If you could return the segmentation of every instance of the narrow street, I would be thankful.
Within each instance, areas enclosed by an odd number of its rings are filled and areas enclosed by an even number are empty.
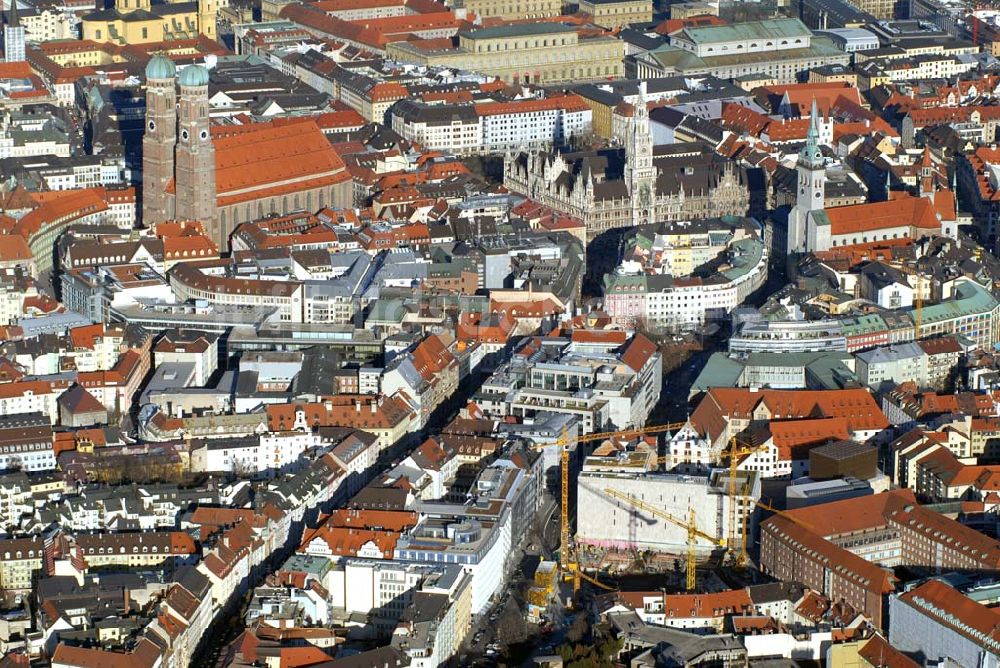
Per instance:
[[[668,373],[664,373],[664,383],[659,401],[650,413],[647,425],[654,425],[685,421],[689,415],[688,393],[693,382],[704,367],[708,359],[715,350],[709,349],[694,352],[681,363],[680,367]]]
[[[518,600],[521,592],[530,584],[530,576],[541,559],[557,559],[561,536],[559,503],[547,493],[523,544],[523,555],[519,552],[511,557],[521,566],[515,570],[507,587],[507,592],[485,616],[474,623],[462,652],[453,666],[494,666],[500,659],[508,665],[532,666],[531,656],[553,653],[566,640],[567,632],[577,614],[588,614],[584,611],[571,612],[554,603],[549,610],[552,633],[542,634],[538,628],[524,621],[525,610]],[[688,414],[688,390],[714,350],[709,349],[684,354],[678,367],[664,374],[664,383],[659,401],[651,413],[647,425],[686,421]],[[509,631],[515,628],[523,629],[519,642],[510,643]],[[564,585],[561,589],[562,597],[570,594]]]
[[[453,419],[460,409],[466,405],[474,392],[479,388],[482,379],[479,374],[473,373],[464,379],[450,398],[435,409],[428,418],[428,422],[415,439],[397,445],[383,452],[374,466],[375,471],[373,477],[392,467],[393,463],[406,456],[408,452],[422,443],[427,434],[437,433]],[[205,646],[200,648],[191,666],[208,668],[225,664],[233,643],[244,630],[243,617],[250,599],[246,597],[228,613],[213,621],[212,629],[205,642]],[[249,583],[248,592],[252,592],[255,587],[260,586],[269,572],[265,568],[255,582]],[[272,565],[279,566],[283,558]]]

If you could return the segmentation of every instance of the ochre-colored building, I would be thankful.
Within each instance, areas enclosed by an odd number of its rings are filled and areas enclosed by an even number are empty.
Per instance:
[[[200,34],[214,39],[216,35],[216,22],[217,0],[199,0],[188,2],[169,2],[154,4],[149,0],[116,0],[114,7],[99,9],[82,17],[81,26],[83,39],[98,42],[110,42],[130,45],[195,38]]]
[[[814,68],[809,71],[808,83],[845,83],[856,88],[858,84],[858,77],[856,72],[852,69],[846,66],[840,65],[828,65],[817,68]]]
[[[507,20],[539,18],[557,16],[562,13],[562,0],[465,0],[463,7],[470,13],[482,18],[498,17]]]
[[[598,136],[609,140],[613,135],[613,116],[615,107],[620,103],[620,96],[595,86],[577,92],[592,112],[592,130]]]
[[[432,66],[451,67],[475,71],[500,78],[507,82],[546,83],[621,78],[624,73],[622,43],[611,35],[581,36],[575,27],[554,23],[532,23],[483,28],[458,32],[459,48],[438,45],[437,40],[412,41],[391,43],[386,46],[386,56],[392,59]]]
[[[652,3],[647,0],[579,0],[579,11],[591,15],[593,23],[606,28],[616,28],[629,25],[633,23],[647,23],[652,21]]]

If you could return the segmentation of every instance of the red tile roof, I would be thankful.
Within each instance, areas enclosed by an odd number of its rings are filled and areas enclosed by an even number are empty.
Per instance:
[[[759,137],[771,121],[769,117],[740,104],[723,102],[721,121],[724,127],[740,134],[747,134],[754,137]]]
[[[899,599],[958,634],[962,635],[976,643],[988,643],[990,651],[995,654],[1000,652],[1000,611],[977,603],[941,580],[932,579],[900,595]],[[933,608],[928,609],[927,604]]]
[[[281,17],[316,32],[324,34],[334,38],[361,44],[381,51],[390,42],[411,40],[420,32],[448,31],[452,35],[468,22],[457,19],[453,11],[441,11],[349,21],[325,13],[321,7],[298,4],[292,4],[284,6],[280,12]],[[475,16],[470,14],[467,18],[471,21]]]
[[[12,231],[20,235],[30,243],[36,233],[54,223],[68,223],[75,219],[102,212],[108,210],[108,192],[102,188],[88,188],[78,190],[56,191],[43,195],[39,194],[34,197],[40,205],[20,218]]]
[[[711,388],[692,414],[692,422],[701,434],[710,434],[714,439],[721,433],[727,420],[735,418],[747,421],[762,402],[768,409],[772,420],[786,420],[798,418],[838,417],[845,418],[851,431],[876,430],[884,429],[890,425],[870,393],[864,389],[822,390],[753,390],[749,388]]]
[[[893,647],[880,635],[875,635],[859,649],[858,655],[874,668],[920,668],[921,664],[915,661]]]
[[[69,337],[75,349],[80,350],[86,349],[91,350],[96,349],[97,341],[105,336],[105,326],[99,323],[80,327],[74,327],[69,330]]]
[[[506,102],[493,102],[481,103],[474,105],[477,113],[481,116],[521,114],[559,109],[569,112],[578,112],[585,111],[590,108],[581,96],[573,94],[556,95],[542,99],[525,99]]]
[[[157,663],[161,656],[160,650],[153,642],[144,638],[139,641],[134,650],[128,653],[122,653],[89,648],[77,647],[61,644],[57,645],[52,657],[52,663],[75,668],[151,668]]]
[[[320,520],[320,526],[327,526],[339,528],[359,528],[373,530],[402,531],[416,526],[418,519],[417,512],[404,511],[357,509],[338,509]]]
[[[280,661],[279,662],[279,668],[303,668],[320,664],[327,664],[333,660],[333,655],[326,653],[322,648],[311,646],[304,646],[300,647],[281,647],[279,650]]]
[[[936,125],[960,122],[969,122],[976,113],[981,122],[1000,119],[1000,108],[993,106],[980,106],[970,105],[968,106],[938,107],[921,109],[914,109],[909,112],[909,116],[916,130],[931,125]]]
[[[63,392],[69,385],[69,381],[65,380],[57,380],[51,381],[36,380],[32,381],[17,381],[0,384],[0,399],[4,399],[24,396],[29,392],[36,396]]]
[[[704,27],[718,25],[725,25],[726,21],[715,15],[704,15],[679,19],[668,19],[664,20],[655,26],[654,31],[661,35],[668,35],[683,29],[693,27]]]
[[[853,267],[871,261],[880,260],[891,261],[906,253],[907,249],[914,244],[914,240],[908,237],[897,239],[881,240],[874,242],[840,246],[824,251],[815,251],[811,253],[818,259],[825,262],[835,262],[839,261],[846,262],[848,267]]]
[[[424,379],[430,382],[451,365],[455,363],[455,357],[447,349],[441,339],[436,334],[427,337],[415,347],[411,354],[414,366]]]
[[[859,89],[846,82],[824,82],[822,83],[807,83],[785,84],[762,87],[762,90],[777,97],[785,98],[800,117],[808,117],[814,100],[820,114],[826,117],[830,115],[831,111],[843,98],[858,105],[863,103]]]
[[[628,334],[623,330],[601,330],[578,328],[572,330],[570,334],[571,341],[575,343],[588,344],[592,343],[599,344],[621,345],[627,342]]]
[[[33,259],[33,255],[24,237],[17,234],[2,234],[0,237],[0,262],[17,262],[30,261]]]
[[[32,74],[30,66],[27,61],[20,61],[18,62],[6,62],[0,63],[0,79],[8,79],[15,78],[20,79],[29,78]],[[43,47],[51,42],[42,42],[41,45]]]
[[[903,507],[894,509],[887,513],[887,518],[901,531],[908,531],[920,534],[931,542],[946,544],[946,549],[951,549],[977,561],[981,569],[993,571],[1000,570],[1000,542],[978,531],[923,506],[912,504],[908,504]]]
[[[636,333],[626,347],[621,356],[622,361],[634,371],[639,372],[657,351],[656,345],[642,334]]]
[[[400,534],[396,531],[358,529],[325,525],[315,529],[308,529],[304,532],[299,551],[305,551],[313,541],[318,540],[324,541],[333,555],[340,556],[357,556],[359,551],[370,543],[374,544],[386,559],[391,559]]]
[[[491,300],[489,312],[503,316],[508,315],[514,318],[539,318],[550,315],[560,314],[564,311],[552,298],[547,298],[519,301],[507,301]]]
[[[850,438],[850,432],[847,419],[843,417],[779,421],[772,421],[768,425],[774,444],[778,449],[778,458],[784,461],[808,459],[808,452],[812,447],[825,444],[832,440],[845,440]]]
[[[0,358],[0,383],[6,383],[22,379],[25,375],[24,371],[11,360],[6,357]]]
[[[894,591],[895,576],[875,564],[844,549],[785,516],[776,515],[764,521],[762,530],[778,534],[783,542],[798,548],[799,552],[809,555],[809,559],[820,563],[840,577],[862,586],[869,591],[881,594],[887,594]]]
[[[805,139],[808,133],[811,121],[807,118],[802,119],[794,119],[775,121],[769,122],[764,132],[768,140],[772,142],[791,142]]]
[[[787,518],[804,522],[818,535],[827,538],[887,525],[887,516],[894,511],[916,502],[914,493],[908,489],[900,489],[879,494],[833,502],[785,512]]]
[[[293,428],[297,410],[303,411],[308,426],[338,426],[353,427],[361,430],[393,428],[413,414],[410,408],[403,400],[396,396],[380,398],[369,395],[335,395],[320,403],[305,403],[271,404],[266,407],[269,427],[272,431],[286,431]]]
[[[212,131],[216,163],[216,184],[220,206],[260,198],[291,181],[295,191],[336,184],[350,178],[342,159],[336,153],[315,121],[305,118],[294,122],[277,122],[257,123],[241,126],[213,126]]]
[[[697,594],[664,594],[660,592],[619,592],[618,597],[630,606],[638,610],[642,610],[647,599],[657,597],[662,605],[662,612],[671,618],[702,618],[719,617],[731,614],[742,614],[749,610],[753,603],[748,590],[744,588]],[[660,613],[659,606],[654,606],[655,612]]]
[[[922,231],[927,232],[940,231],[941,223],[936,217],[934,205],[926,198],[922,197],[907,196],[892,200],[831,208],[826,210],[826,215],[831,222],[831,235],[840,235],[869,232],[876,232],[880,230],[908,226],[913,230],[915,235]]]

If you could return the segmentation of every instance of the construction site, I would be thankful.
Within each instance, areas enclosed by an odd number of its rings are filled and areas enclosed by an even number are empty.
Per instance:
[[[616,590],[620,581],[656,576],[656,587],[665,588],[671,576],[678,574],[684,590],[700,590],[698,575],[733,569],[742,572],[748,563],[760,508],[769,512],[781,512],[761,500],[761,483],[758,472],[738,470],[738,462],[755,451],[754,446],[731,439],[729,448],[718,453],[702,475],[681,474],[666,470],[676,458],[662,452],[661,438],[690,428],[690,423],[671,423],[630,430],[589,434],[576,437],[565,436],[537,449],[560,447],[560,546],[558,563],[542,562],[528,593],[529,618],[539,619],[545,603],[558,588],[558,580],[571,582],[574,593],[584,581],[604,590]],[[579,456],[578,449],[583,451],[594,448],[588,456]]]

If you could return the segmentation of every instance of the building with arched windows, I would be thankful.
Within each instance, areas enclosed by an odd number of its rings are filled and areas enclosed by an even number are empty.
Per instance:
[[[145,133],[143,141],[143,223],[148,227],[170,219],[199,220],[219,249],[227,249],[229,236],[238,225],[275,213],[281,215],[297,211],[315,211],[325,207],[336,209],[353,205],[352,179],[344,164],[314,120],[307,118],[290,118],[238,126],[213,126],[209,125],[208,71],[200,66],[188,66],[177,76],[173,63],[159,55],[147,67],[147,104]]]
[[[944,235],[953,235],[957,224],[957,213],[954,193],[946,188],[938,188],[934,176],[936,172],[929,153],[925,151],[920,167],[919,197],[902,191],[890,193],[889,200],[826,209],[825,201],[826,160],[818,142],[819,132],[817,107],[814,100],[806,142],[799,153],[796,168],[798,175],[798,188],[795,205],[789,213],[787,232],[787,251],[791,254],[829,250],[833,248]]]
[[[154,3],[149,0],[116,0],[109,8],[100,3],[97,9],[84,15],[81,21],[82,36],[86,40],[128,45],[196,38],[200,35],[216,39],[216,14],[218,6],[217,0],[170,0]]]
[[[507,154],[504,164],[504,184],[510,191],[521,194],[544,206],[580,219],[586,225],[588,242],[612,229],[666,221],[688,220],[746,213],[749,196],[744,172],[732,162],[697,143],[655,147],[650,129],[645,83],[640,83],[638,102],[626,111],[627,125],[622,148],[607,148],[594,151],[523,150]]]
[[[620,78],[623,73],[623,43],[611,35],[562,23],[540,22],[513,24],[462,30],[457,33],[458,46],[442,46],[441,40],[396,41],[385,46],[386,57],[392,60],[434,67],[460,68],[499,78],[508,83],[518,82],[539,84],[591,81]]]
[[[849,65],[851,55],[838,48],[829,36],[815,35],[796,17],[766,20],[720,25],[686,27],[669,35],[669,43],[627,57],[625,62],[626,76],[644,78],[678,75],[710,74],[725,79],[754,75],[764,75],[777,82],[794,83],[800,72],[826,65]]]

